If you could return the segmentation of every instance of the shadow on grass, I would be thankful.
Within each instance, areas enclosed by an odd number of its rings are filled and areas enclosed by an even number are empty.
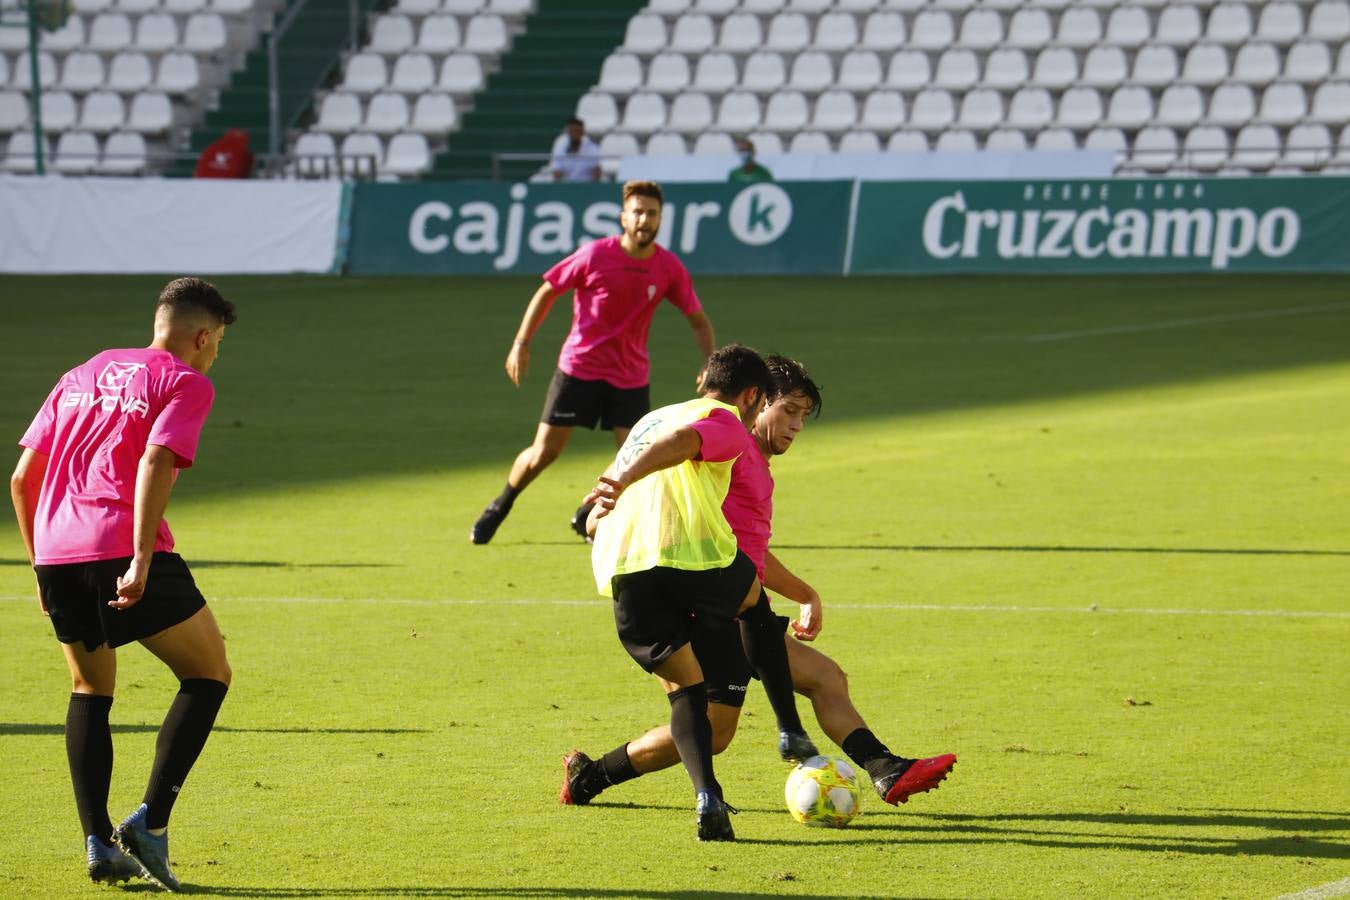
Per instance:
[[[472,887],[392,885],[373,887],[297,887],[257,888],[182,884],[182,893],[208,894],[227,897],[258,898],[361,897],[409,896],[414,897],[502,897],[514,898],[629,897],[660,898],[664,900],[702,900],[706,898],[768,898],[783,896],[778,892],[759,892],[700,890],[653,890],[648,887],[637,889],[608,889],[589,887]],[[791,896],[811,900],[826,900],[840,895],[792,893]],[[857,900],[880,900],[902,896],[897,894],[877,895],[854,895]]]
[[[225,726],[215,726],[212,733],[279,734],[327,734],[340,735],[363,734],[383,734],[388,735],[429,733],[430,729],[394,728],[333,728],[305,727],[249,728]],[[0,735],[20,735],[24,736],[47,735],[62,735],[66,732],[64,724],[52,723],[0,723]],[[150,724],[111,725],[112,733],[158,733],[160,725]]]
[[[188,558],[189,568],[197,569],[216,568],[243,568],[350,569],[396,568],[401,565],[394,563],[346,563],[342,562],[322,563],[297,563],[282,561],[258,560],[205,560]],[[8,566],[30,568],[31,564],[25,559],[16,559],[0,558],[0,566]]]

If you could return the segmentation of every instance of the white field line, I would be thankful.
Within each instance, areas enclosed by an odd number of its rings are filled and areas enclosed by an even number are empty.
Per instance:
[[[886,610],[893,611],[1033,614],[1052,614],[1230,617],[1350,619],[1350,611],[1219,609],[1075,607],[883,603],[877,604],[836,603],[827,605],[828,609],[866,611]],[[607,605],[609,601],[598,597],[594,599],[520,598],[476,599],[378,598],[217,596],[216,601],[289,604],[339,605],[348,603],[368,605],[430,607],[459,606],[561,607],[582,607]],[[36,602],[34,596],[0,596],[2,602]]]
[[[1297,892],[1282,895],[1275,900],[1325,900],[1350,895],[1350,877],[1332,882]]]
[[[1328,311],[1337,311],[1350,308],[1350,302],[1340,302],[1261,310],[1239,313],[1166,320],[1119,326],[1032,335],[1021,338],[1025,342],[1049,342],[1096,336],[1135,333],[1204,325],[1274,318]]]

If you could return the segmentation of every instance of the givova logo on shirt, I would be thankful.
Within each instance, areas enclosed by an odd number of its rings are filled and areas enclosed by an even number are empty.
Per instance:
[[[96,379],[97,393],[76,391],[66,395],[65,406],[85,408],[95,407],[107,412],[121,411],[146,416],[149,411],[148,403],[144,399],[135,396],[126,391],[135,375],[147,367],[141,363],[112,361],[107,364]]]

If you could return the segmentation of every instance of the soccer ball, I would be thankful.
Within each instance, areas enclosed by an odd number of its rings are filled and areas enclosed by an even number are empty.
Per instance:
[[[807,759],[791,771],[786,781],[785,796],[788,811],[797,822],[810,826],[843,827],[860,811],[862,792],[855,767],[846,760],[819,755]]]

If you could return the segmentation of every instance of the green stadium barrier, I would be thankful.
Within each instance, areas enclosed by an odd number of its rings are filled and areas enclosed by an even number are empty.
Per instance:
[[[1235,178],[866,183],[860,191],[850,273],[1102,273],[1350,271],[1350,179],[1329,177]]]
[[[541,274],[586,240],[618,233],[621,189],[613,184],[517,184],[482,182],[407,184],[357,184],[355,190],[346,270],[354,274]],[[743,185],[683,183],[664,185],[666,205],[659,242],[677,253],[695,274],[837,274],[842,271],[854,185],[851,181]]]

